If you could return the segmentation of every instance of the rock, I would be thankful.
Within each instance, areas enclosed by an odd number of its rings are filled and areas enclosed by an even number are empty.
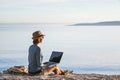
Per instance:
[[[56,75],[52,74],[48,76],[42,75],[38,75],[32,76],[28,75],[24,75],[22,74],[27,74],[28,72],[27,68],[23,66],[16,66],[12,67],[4,71],[2,72],[4,73],[0,72],[0,80],[120,80],[120,75],[109,75],[95,74],[76,74],[72,72],[74,71],[66,70],[65,69],[65,74],[63,75]]]
[[[27,74],[28,72],[27,68],[23,66],[15,66],[13,67],[12,67],[8,69],[3,71],[4,74]]]
[[[74,74],[64,75],[52,75],[46,76],[42,75],[40,76],[36,76],[22,75],[7,74],[2,74],[2,76],[0,76],[0,80],[120,80],[120,75],[109,75],[95,74],[78,74],[72,73]]]

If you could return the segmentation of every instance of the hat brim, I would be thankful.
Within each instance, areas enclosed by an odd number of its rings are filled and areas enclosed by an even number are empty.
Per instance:
[[[41,37],[46,35],[43,34],[41,35],[40,35],[36,37],[32,37],[33,41],[35,39],[37,39]]]

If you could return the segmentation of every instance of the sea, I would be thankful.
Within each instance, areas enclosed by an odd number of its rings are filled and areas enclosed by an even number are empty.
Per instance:
[[[52,51],[59,51],[64,52],[60,64],[58,65],[61,69],[66,70],[73,70],[73,73],[82,74],[110,74],[108,75],[115,74],[120,74],[120,26],[69,26],[72,24],[63,24],[43,23],[15,23],[7,24],[3,23],[5,24],[0,24],[0,71],[3,71],[11,67],[16,66],[23,65],[27,67],[28,65],[28,50],[30,45],[32,45],[32,32],[40,30],[43,34],[47,35],[44,38],[43,42],[38,45],[41,47],[42,53],[44,57],[42,62],[48,61]]]

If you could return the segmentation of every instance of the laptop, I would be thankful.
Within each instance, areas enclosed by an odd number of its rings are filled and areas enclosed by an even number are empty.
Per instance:
[[[63,53],[63,52],[56,51],[52,51],[52,53],[48,62],[46,62],[42,63],[46,66],[46,65],[51,66],[53,66],[60,63]]]

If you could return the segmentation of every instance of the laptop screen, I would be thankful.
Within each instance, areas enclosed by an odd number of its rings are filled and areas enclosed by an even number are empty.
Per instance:
[[[63,54],[63,52],[53,51],[49,60],[49,62],[54,62],[59,63]]]

